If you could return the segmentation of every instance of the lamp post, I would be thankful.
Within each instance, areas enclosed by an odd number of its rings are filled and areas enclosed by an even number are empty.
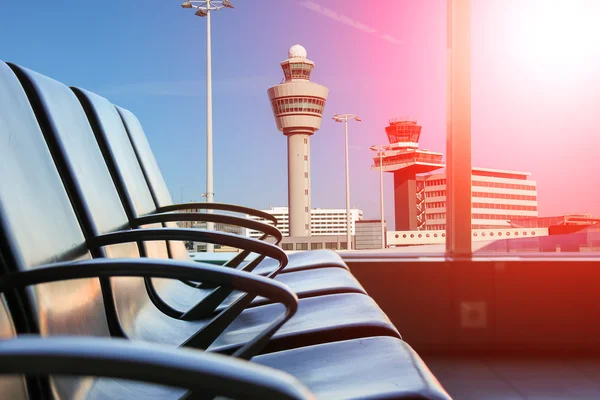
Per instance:
[[[206,202],[211,203],[214,201],[213,161],[212,114],[212,82],[211,59],[211,12],[219,10],[223,8],[234,8],[229,0],[215,1],[217,0],[202,0],[200,1],[186,1],[181,4],[182,8],[191,8],[197,10],[195,15],[201,17],[206,17],[207,21],[207,45],[206,88],[206,141],[207,145],[206,164]],[[207,243],[206,252],[214,252],[214,245],[211,243]],[[213,230],[215,225],[211,222],[207,222],[207,230]],[[212,210],[207,210],[208,213],[212,213]]]
[[[383,151],[389,148],[385,145],[374,145],[370,147],[370,149],[377,152],[379,157],[380,182],[380,204],[381,226],[381,247],[383,250],[386,246],[385,234],[384,223],[384,204],[383,181],[383,163],[382,165],[383,157]]]
[[[350,201],[349,174],[349,165],[348,142],[348,121],[352,119],[359,122],[361,121],[359,117],[354,114],[337,114],[333,116],[333,120],[337,122],[344,122],[345,126],[345,156],[346,178],[346,202],[347,224],[347,249],[350,250],[352,249],[351,242],[351,224]]]

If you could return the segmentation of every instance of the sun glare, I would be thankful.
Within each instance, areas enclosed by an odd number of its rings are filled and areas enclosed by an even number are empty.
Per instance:
[[[514,39],[516,56],[535,72],[537,76],[558,79],[566,78],[570,74],[590,73],[596,70],[600,45],[600,0],[530,0],[518,3],[518,8],[513,15],[516,19],[509,26]]]

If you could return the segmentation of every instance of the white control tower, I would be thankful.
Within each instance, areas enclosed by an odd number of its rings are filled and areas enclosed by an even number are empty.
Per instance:
[[[294,45],[289,50],[287,60],[283,61],[281,65],[285,78],[285,82],[267,89],[278,130],[288,137],[288,197],[290,233],[291,237],[310,236],[311,228],[310,175],[310,136],[320,128],[324,108],[328,94],[328,88],[310,81],[310,76],[315,63],[306,58],[307,54],[305,48],[299,45]]]

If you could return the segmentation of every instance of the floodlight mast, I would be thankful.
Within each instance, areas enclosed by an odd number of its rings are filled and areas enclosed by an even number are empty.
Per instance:
[[[208,16],[209,11],[217,11],[223,8],[228,8],[233,9],[234,7],[229,0],[194,0],[190,1],[186,1],[181,4],[182,8],[193,8],[198,10],[196,16],[200,10],[206,14],[201,16]]]
[[[346,202],[347,224],[347,249],[350,250],[352,249],[351,241],[351,224],[350,201],[350,194],[349,171],[349,165],[348,142],[348,120],[354,120],[360,123],[361,119],[357,115],[353,114],[337,114],[333,116],[333,120],[337,122],[344,122],[345,126],[345,156],[346,178]]]
[[[214,202],[213,158],[213,134],[212,111],[212,85],[211,40],[211,22],[210,13],[225,8],[234,8],[229,0],[203,0],[199,1],[186,1],[181,4],[181,8],[196,9],[195,15],[207,18],[207,42],[206,93],[206,141],[207,145],[206,164],[206,202],[210,203]],[[206,243],[206,252],[214,252],[214,244]],[[213,230],[215,225],[211,222],[207,222],[207,230]],[[212,213],[212,210],[207,210],[208,213]]]

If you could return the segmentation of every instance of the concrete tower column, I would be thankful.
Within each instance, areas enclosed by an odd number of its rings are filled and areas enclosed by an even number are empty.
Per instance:
[[[288,190],[289,208],[290,236],[310,236],[311,228],[311,217],[310,213],[311,209],[310,194],[310,135],[299,133],[287,135],[288,147]]]
[[[395,217],[395,229],[400,231],[409,230],[417,230],[417,215],[416,211],[417,207],[417,201],[416,178],[415,174],[408,174],[403,171],[398,171],[394,173],[394,195]]]

